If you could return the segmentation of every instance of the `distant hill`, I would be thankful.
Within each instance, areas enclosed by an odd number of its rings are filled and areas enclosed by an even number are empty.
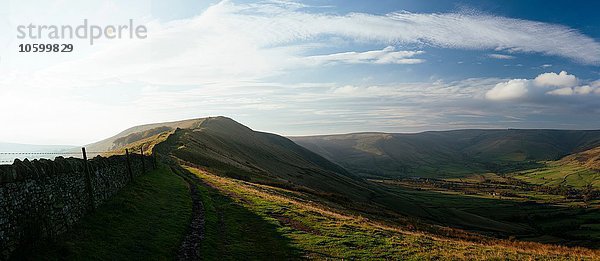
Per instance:
[[[353,173],[368,177],[402,177],[413,176],[436,177],[448,177],[487,172],[508,172],[535,167],[538,161],[556,160],[573,153],[581,152],[600,145],[600,131],[554,130],[531,130],[509,129],[507,130],[470,130],[436,131],[408,134],[376,133],[364,133],[301,137],[290,137],[293,141],[344,167]]]

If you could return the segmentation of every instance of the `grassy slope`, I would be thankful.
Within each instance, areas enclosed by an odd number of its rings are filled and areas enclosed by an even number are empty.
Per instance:
[[[595,170],[600,171],[600,146],[593,148],[582,152],[567,156],[560,161],[561,163],[568,164],[570,163],[586,167],[586,168]]]
[[[40,249],[23,255],[35,260],[43,259],[56,260],[70,259],[81,260],[162,260],[172,259],[178,248],[191,215],[191,201],[186,183],[167,168],[163,167],[159,169],[139,177],[131,184],[127,186],[113,198],[103,205],[94,213],[84,217],[79,225],[63,236],[58,242],[44,246]]]
[[[522,171],[514,173],[514,177],[529,183],[552,186],[565,185],[582,188],[590,184],[596,188],[600,188],[600,175],[598,170],[592,170],[582,165],[569,163],[565,164],[560,161],[555,162],[549,162],[545,167]]]
[[[486,239],[481,238],[474,240],[485,243],[477,243],[463,240],[453,239],[412,231],[404,228],[394,227],[339,209],[332,208],[310,199],[309,195],[268,186],[255,184],[214,175],[197,169],[187,168],[215,191],[226,196],[234,206],[247,209],[234,215],[243,220],[246,214],[252,219],[259,217],[269,223],[271,227],[290,241],[291,246],[307,258],[330,259],[442,259],[542,259],[573,260],[598,258],[598,252],[579,248],[568,248],[530,243],[524,243],[496,240],[486,243]]]
[[[182,160],[210,168],[222,175],[244,180],[283,187],[293,187],[299,190],[303,190],[341,201],[365,199],[371,194],[370,188],[364,186],[363,182],[335,164],[281,136],[254,131],[230,119],[221,117],[207,119],[195,129],[181,129],[174,132],[167,140],[156,147],[159,152],[165,155],[172,155]]]
[[[506,190],[520,197],[501,197],[488,195],[486,191],[501,191],[498,187],[488,187],[492,190],[479,190],[480,194],[472,194],[466,195],[461,192],[457,183],[455,187],[441,188],[432,187],[422,183],[413,183],[389,181],[379,181],[391,189],[403,194],[420,206],[426,207],[432,210],[440,210],[436,213],[445,220],[447,225],[463,223],[465,228],[475,228],[479,227],[488,231],[501,231],[516,238],[531,241],[584,246],[595,248],[600,246],[599,230],[589,226],[600,222],[600,211],[597,207],[583,208],[583,203],[565,199],[563,196],[552,195],[514,188]],[[484,229],[492,223],[488,222],[483,218],[491,219],[502,224]],[[523,225],[528,231],[519,230]]]
[[[147,155],[151,153],[156,145],[166,140],[174,131],[165,131],[152,136],[148,137],[129,143],[123,144],[119,148],[106,153],[105,152],[103,156],[107,157],[113,155],[122,155],[126,153],[126,148],[131,153],[139,154],[141,149],[145,153],[143,154]]]
[[[548,186],[567,185],[581,188],[590,185],[596,188],[600,188],[600,146],[577,153],[569,155],[557,161],[547,162],[544,167],[532,169],[515,173],[515,177],[527,182],[535,184],[550,185]]]

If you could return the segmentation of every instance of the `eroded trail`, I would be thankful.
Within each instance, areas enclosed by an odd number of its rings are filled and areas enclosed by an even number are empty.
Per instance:
[[[192,200],[192,217],[185,237],[179,249],[176,260],[201,260],[200,246],[205,236],[205,221],[204,208],[201,197],[200,192],[197,187],[199,181],[197,177],[184,173],[173,167],[171,167],[174,173],[176,173],[184,179],[188,184]]]

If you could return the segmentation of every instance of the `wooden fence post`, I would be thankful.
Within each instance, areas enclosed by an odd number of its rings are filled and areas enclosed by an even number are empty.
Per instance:
[[[156,152],[152,151],[151,157],[152,155],[152,162],[155,170],[156,169],[158,168],[157,164],[158,166],[157,161],[157,157]]]
[[[129,150],[127,149],[125,149],[126,154],[126,158],[127,170],[130,177],[130,181],[133,181],[133,175],[131,167],[130,159],[129,154]]]
[[[84,161],[86,188],[89,198],[89,202],[91,210],[94,211],[95,209],[95,201],[94,197],[92,184],[91,179],[91,175],[87,157],[87,155],[85,147],[82,147],[82,152]]]
[[[141,160],[142,164],[142,173],[144,174],[146,173],[145,162],[145,157],[143,151],[143,147],[144,146],[140,147]]]

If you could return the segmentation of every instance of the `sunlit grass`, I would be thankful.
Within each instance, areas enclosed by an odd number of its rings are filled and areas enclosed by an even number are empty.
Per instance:
[[[514,177],[529,183],[535,184],[552,186],[565,185],[569,185],[575,187],[584,187],[590,184],[600,189],[600,176],[598,172],[577,164],[563,164],[559,162],[550,162],[543,168],[534,169],[525,171],[518,172]]]
[[[192,168],[187,168],[205,182],[234,201],[275,226],[280,234],[290,239],[292,246],[302,252],[303,257],[322,259],[418,259],[503,259],[555,259],[559,260],[570,259],[574,260],[599,258],[598,252],[582,248],[570,248],[536,243],[489,239],[483,239],[479,242],[447,238],[422,232],[408,230],[375,220],[372,220],[345,210],[332,208],[299,193],[222,177]]]

